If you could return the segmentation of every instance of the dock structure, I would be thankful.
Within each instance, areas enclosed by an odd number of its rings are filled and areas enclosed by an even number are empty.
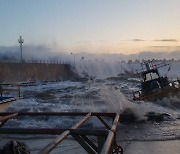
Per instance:
[[[97,154],[108,154],[112,153],[123,154],[123,150],[116,142],[116,132],[118,123],[120,119],[120,115],[119,113],[85,112],[17,112],[19,113],[11,112],[0,112],[0,134],[47,134],[60,135],[50,143],[46,143],[48,144],[38,152],[41,154],[47,154],[51,152],[64,140],[69,136],[71,135],[81,146],[83,148],[88,152],[86,153]],[[8,120],[16,118],[23,117],[24,115],[25,119],[27,117],[31,117],[31,118],[39,116],[56,116],[60,117],[64,116],[81,117],[83,118],[69,128],[63,129],[65,128],[6,128],[5,125]],[[103,128],[89,128],[83,127],[83,123],[84,124],[93,117],[96,117],[103,124]],[[107,122],[107,118],[112,120],[112,123]],[[90,138],[91,136],[95,136],[96,138],[95,140]]]

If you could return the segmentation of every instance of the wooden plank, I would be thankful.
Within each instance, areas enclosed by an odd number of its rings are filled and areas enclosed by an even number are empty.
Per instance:
[[[15,114],[10,114],[6,116],[0,117],[0,122],[2,122],[6,121],[11,118],[15,117],[19,114],[17,113],[13,113]]]

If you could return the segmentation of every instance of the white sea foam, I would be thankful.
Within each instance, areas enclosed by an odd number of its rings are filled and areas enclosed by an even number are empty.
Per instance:
[[[129,102],[120,90],[115,88],[114,86],[108,86],[102,85],[101,87],[100,96],[101,98],[105,103],[108,107],[108,110],[112,112],[119,112],[119,113],[123,111],[124,109],[128,108],[132,108],[133,106],[133,105],[130,101]]]

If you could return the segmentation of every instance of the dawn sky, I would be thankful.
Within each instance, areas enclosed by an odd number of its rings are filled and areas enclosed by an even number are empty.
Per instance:
[[[24,45],[42,45],[47,46],[57,51],[74,52],[110,53],[121,53],[125,54],[136,53],[142,51],[180,51],[180,0],[0,0],[0,46],[11,46],[18,45],[17,40],[20,34],[25,40]]]

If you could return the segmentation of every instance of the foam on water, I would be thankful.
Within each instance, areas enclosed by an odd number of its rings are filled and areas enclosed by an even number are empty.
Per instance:
[[[22,89],[25,96],[25,100],[20,100],[12,104],[6,111],[11,112],[70,112],[123,112],[124,109],[129,108],[133,110],[139,117],[143,118],[147,112],[166,113],[171,114],[172,120],[159,124],[155,124],[147,123],[143,125],[138,125],[126,126],[122,125],[122,130],[128,130],[133,133],[125,133],[126,136],[130,136],[131,139],[136,139],[145,137],[148,139],[157,137],[161,139],[165,138],[167,136],[177,136],[180,134],[179,125],[179,121],[175,120],[179,115],[179,109],[180,100],[178,97],[166,98],[161,101],[155,102],[146,102],[142,101],[136,102],[132,102],[132,91],[138,89],[138,85],[140,84],[139,80],[130,79],[128,80],[113,81],[111,82],[104,80],[101,83],[97,82],[90,82],[86,83],[76,82],[72,82],[68,81],[38,86],[26,87]],[[9,127],[17,125],[17,127],[50,127],[55,128],[72,126],[79,119],[72,117],[65,118],[49,117],[47,118],[41,117],[32,119],[28,118],[29,119],[12,120],[5,125]],[[108,64],[104,62],[95,62],[99,64],[99,66],[92,62],[93,63],[79,66],[79,73],[81,74],[83,70],[87,71],[89,75],[99,76],[97,78],[105,78],[109,76],[115,76],[121,72],[121,68],[113,65]],[[93,119],[87,124],[90,125],[92,124],[96,126],[100,124]],[[179,73],[178,70],[170,75],[173,77]],[[162,69],[160,72],[166,74],[167,69],[165,70]],[[141,129],[141,132],[137,131]],[[154,133],[156,135],[151,135]]]
[[[172,108],[174,110],[180,110],[180,97],[178,96],[174,96],[170,97],[166,98],[168,97],[166,97],[161,100],[157,100],[159,101],[155,102],[165,107]]]
[[[101,89],[100,94],[101,99],[103,100],[108,107],[108,111],[113,112],[119,112],[119,113],[123,111],[124,109],[128,108],[132,108],[133,106],[133,105],[130,101],[129,102],[126,98],[122,93],[120,90],[113,86],[101,85]]]

